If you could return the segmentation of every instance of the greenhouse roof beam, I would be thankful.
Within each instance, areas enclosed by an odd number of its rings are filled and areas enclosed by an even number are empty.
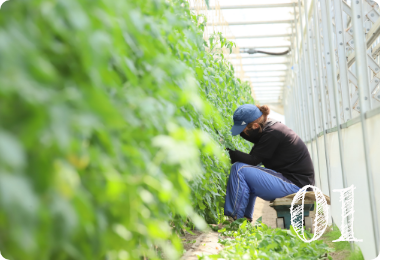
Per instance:
[[[253,73],[268,72],[286,72],[289,70],[258,70],[260,71],[253,70],[255,71],[249,70],[244,70],[245,73]]]
[[[282,88],[270,89],[265,90],[264,88],[264,90],[262,89],[254,88],[254,92],[255,91],[259,94],[263,95],[264,94],[273,94],[282,93],[283,91],[283,89]]]
[[[266,75],[252,76],[248,76],[251,78],[284,78],[287,76],[284,74],[282,75]]]
[[[263,96],[263,94],[260,94],[255,92],[255,99],[259,100],[262,99],[262,100],[267,99],[269,99],[265,97],[274,98],[274,99],[278,98],[278,97],[283,95],[283,93],[274,93],[274,95],[270,95],[269,97],[269,95]]]
[[[256,99],[266,100],[269,99],[277,98],[283,93],[275,93],[269,94],[259,93],[255,93],[256,97]]]
[[[268,91],[276,91],[279,89],[268,89]],[[259,91],[259,90],[255,88],[254,87],[254,91],[260,92]]]
[[[258,95],[262,95],[256,98],[259,99],[263,100],[272,99],[273,97],[277,97],[280,96],[278,95],[283,93],[281,93],[275,94],[275,93],[271,95],[265,95],[265,97],[262,93]]]
[[[236,22],[218,23],[207,23],[207,25],[226,25],[230,26],[245,25],[252,25],[271,24],[290,24],[295,21],[293,20],[272,20],[268,21],[242,21]]]
[[[262,99],[256,98],[257,101],[264,102],[270,102],[277,101],[282,97],[280,96],[274,96],[276,97],[266,99]]]
[[[265,8],[276,8],[289,7],[293,7],[297,4],[295,3],[280,3],[278,4],[270,4],[252,5],[235,5],[221,6],[218,8],[222,10],[229,9],[246,9]],[[211,6],[210,5],[209,10],[215,10],[216,7],[215,6]]]
[[[279,34],[275,35],[257,35],[253,36],[249,35],[237,36],[234,37],[237,39],[246,39],[263,38],[271,38],[286,37],[290,37],[293,35],[291,34]]]
[[[256,78],[260,79],[265,78],[285,78],[286,75],[264,75],[260,76],[250,76],[250,78]]]
[[[244,59],[259,58],[277,58],[276,56],[266,55],[262,55],[254,56],[253,54],[249,56],[243,56],[240,58]],[[287,55],[283,55],[285,56],[280,56],[282,57],[289,56]]]
[[[278,97],[281,95],[273,95],[271,96],[261,96],[259,99],[257,96],[257,99],[264,100],[270,100]]]
[[[280,77],[259,77],[251,78],[250,76],[250,79],[248,81],[255,83],[259,83],[261,81],[253,81],[256,80],[279,80],[280,82],[284,82],[286,77],[284,76]]]
[[[264,63],[252,64],[254,63],[248,64],[243,64],[243,66],[249,66],[254,65],[258,66],[269,65],[276,65],[289,64],[289,62],[277,62],[273,63]]]
[[[260,104],[275,105],[281,104],[283,103],[279,101],[275,102],[270,102],[257,100]]]
[[[271,82],[268,82],[268,83],[281,83],[283,84],[263,85],[265,86],[260,85],[256,85],[256,84],[267,83],[265,82],[252,82],[255,88],[256,87],[283,87],[285,82],[283,80],[282,82],[280,81],[276,82],[275,81]]]
[[[257,101],[262,102],[277,102],[281,97],[282,96],[277,96],[277,97],[266,99],[258,99],[257,97]]]
[[[262,102],[268,103],[269,102],[278,102],[279,99],[281,99],[281,96],[279,96],[272,98],[268,99],[264,99],[266,100],[262,99],[256,98],[257,101]]]
[[[277,88],[282,89],[284,86],[284,84],[279,84],[275,85],[276,84],[272,85],[267,85],[261,86],[255,85],[253,86],[255,90],[256,89],[272,89]]]
[[[257,91],[259,92],[255,92],[256,95],[262,97],[268,97],[279,96],[277,95],[284,93],[282,92],[261,92]]]
[[[254,91],[258,91],[259,90],[263,91],[274,90],[282,90],[283,88],[283,86],[275,87],[274,86],[270,87],[265,87],[265,88],[263,87],[259,88],[255,86],[253,86]]]
[[[253,83],[252,85],[254,89],[254,90],[258,91],[262,91],[262,92],[271,90],[272,91],[283,91],[284,86],[283,85],[277,86],[255,86]]]
[[[292,46],[288,45],[281,45],[277,46],[255,46],[247,47],[249,46],[243,47],[237,47],[240,49],[255,49],[270,48],[289,48]]]
[[[259,81],[253,82],[255,81],[249,81],[253,84],[264,83],[284,83],[284,81],[278,81],[280,80],[276,81],[275,80],[271,81]]]

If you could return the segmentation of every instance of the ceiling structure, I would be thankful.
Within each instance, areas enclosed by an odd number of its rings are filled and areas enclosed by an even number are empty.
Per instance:
[[[231,33],[229,40],[234,41],[240,53],[230,54],[229,59],[234,65],[235,70],[242,70],[243,80],[250,81],[254,92],[255,99],[260,105],[268,104],[273,111],[284,114],[282,101],[283,97],[283,91],[287,81],[289,71],[291,68],[291,54],[280,56],[275,56],[258,53],[254,54],[242,53],[250,49],[260,50],[268,52],[283,52],[291,48],[291,39],[294,14],[293,7],[297,1],[279,0],[254,0],[252,5],[250,0],[209,0],[209,15],[211,15],[219,9],[225,21],[220,23],[228,26]],[[209,21],[208,26],[213,26],[218,23]]]

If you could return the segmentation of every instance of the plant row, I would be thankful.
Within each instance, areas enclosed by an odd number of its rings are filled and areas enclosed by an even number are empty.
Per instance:
[[[57,259],[158,259],[162,254],[165,258],[178,259],[183,248],[176,233],[189,226],[205,227],[205,222],[215,223],[223,220],[222,207],[230,164],[224,146],[246,151],[250,147],[245,142],[230,135],[233,112],[238,105],[253,102],[248,85],[235,78],[233,68],[216,49],[233,47],[233,43],[227,41],[217,32],[206,42],[202,36],[206,21],[191,13],[187,2],[182,0],[133,1],[51,0],[21,0],[5,2],[0,11],[0,251],[6,259]]]

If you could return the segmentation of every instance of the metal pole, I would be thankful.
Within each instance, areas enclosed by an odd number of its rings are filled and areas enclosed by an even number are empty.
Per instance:
[[[296,106],[299,112],[299,116],[298,120],[300,125],[300,137],[303,139],[301,140],[305,140],[305,131],[306,133],[305,125],[305,121],[303,120],[302,111],[302,103],[300,100],[299,90],[300,88],[300,79],[297,72],[296,76],[295,85],[295,94],[297,102]]]
[[[330,0],[320,0],[320,4],[322,16],[328,19],[323,19],[327,26],[327,31],[326,33],[328,37],[329,47],[328,45],[331,55],[331,63],[326,66],[331,66],[332,70],[333,77],[334,95],[334,101],[336,117],[336,122],[338,134],[340,161],[342,173],[342,177],[343,187],[348,187],[345,169],[344,160],[344,156],[341,128],[340,129],[339,104],[338,88],[337,75],[337,70],[336,66],[337,62],[335,55],[333,33],[332,22]],[[353,251],[354,246],[353,242],[350,242]],[[347,223],[349,219],[347,216]]]
[[[320,0],[321,7],[321,11],[326,14],[327,20],[323,22],[327,23],[328,30],[326,33],[329,40],[329,47],[331,59],[331,64],[326,64],[332,68],[333,77],[334,95],[334,101],[336,117],[336,122],[338,134],[340,156],[342,175],[343,186],[348,188],[345,169],[343,153],[343,148],[342,135],[340,126],[339,115],[339,110],[340,112],[339,106],[338,85],[336,76],[337,74],[336,63],[337,65],[334,48],[334,42],[332,28],[332,20],[330,10],[331,10],[329,2],[331,0]]]
[[[317,64],[319,81],[320,82],[319,86],[321,98],[322,112],[322,118],[321,116],[322,123],[322,127],[324,142],[325,156],[326,160],[327,178],[329,190],[329,196],[331,197],[332,192],[331,179],[330,177],[331,173],[329,157],[328,152],[327,140],[326,136],[327,134],[326,130],[327,130],[325,122],[326,122],[326,108],[325,93],[324,95],[325,90],[325,86],[323,85],[322,74],[322,59],[321,50],[320,37],[318,25],[319,21],[318,16],[318,1],[314,3],[314,17],[313,21],[315,33],[316,45],[316,56],[315,54]],[[333,222],[334,225],[334,221]]]
[[[345,49],[346,43],[344,37],[345,32],[346,32],[345,28],[343,24],[342,9],[342,0],[334,0],[335,21],[336,29],[336,40],[337,46],[340,77],[341,93],[343,105],[344,123],[351,119],[351,109],[349,88],[348,71],[347,61]],[[337,79],[337,75],[335,75],[335,80]]]
[[[300,136],[302,136],[303,131],[302,128],[302,121],[298,120],[301,118],[300,112],[301,114],[299,101],[297,95],[297,86],[298,88],[297,81],[297,75],[295,74],[295,70],[292,70],[293,81],[292,84],[292,91],[294,99],[294,105],[297,112],[297,116],[295,120],[296,122],[297,127],[297,131],[296,133]],[[293,55],[293,64],[295,64],[295,52]]]
[[[304,128],[304,133],[303,138],[304,143],[307,136],[307,123],[306,118],[308,118],[304,116],[304,109],[303,94],[301,90],[301,88],[304,84],[303,83],[304,80],[301,73],[302,71],[302,66],[300,56],[298,40],[298,32],[296,19],[294,19],[294,21],[296,33],[297,34],[296,41],[297,49],[296,47],[297,52],[297,56],[299,69],[299,73],[297,73],[297,77],[298,76],[300,81],[299,82],[300,89],[297,89],[298,94],[300,101],[300,111],[302,111],[302,116]],[[296,17],[296,11],[294,6],[294,18]],[[312,156],[312,151],[310,151],[310,152]]]
[[[377,256],[380,246],[380,233],[377,214],[376,204],[374,198],[374,186],[368,149],[367,138],[367,134],[364,109],[368,106],[367,102],[368,98],[369,83],[367,65],[367,58],[365,37],[363,27],[363,21],[364,19],[362,6],[363,2],[361,1],[352,1],[352,20],[354,31],[354,35],[356,58],[356,67],[358,80],[359,96],[360,116],[362,128],[363,139],[363,143],[367,176],[369,193],[374,235],[375,241],[375,247]]]
[[[294,58],[292,53],[290,56],[291,60],[290,61],[290,71],[288,74],[289,83],[287,84],[290,86],[289,90],[290,90],[289,92],[291,100],[291,106],[294,111],[294,117],[293,119],[294,123],[294,127],[293,131],[298,134],[299,134],[298,129],[298,127],[296,119],[298,117],[298,113],[295,108],[295,103],[293,87],[293,72],[291,69],[294,63]],[[289,36],[290,42],[292,39],[292,34],[290,34],[290,38]]]
[[[283,102],[286,114],[286,125],[288,125],[288,127],[294,131],[295,126],[294,121],[294,114],[295,112],[292,106],[286,106],[286,103],[290,104],[292,102],[291,98],[289,94],[290,94],[288,90],[289,81],[291,77],[291,73],[288,73],[287,76],[283,90]],[[290,60],[290,65],[291,63],[291,58]],[[287,98],[288,95],[288,100]],[[288,121],[287,119],[288,117]]]
[[[297,95],[299,108],[300,113],[299,113],[301,125],[301,129],[302,133],[301,132],[301,137],[305,143],[306,135],[306,130],[307,132],[305,119],[304,117],[303,102],[301,98],[301,91],[300,89],[302,84],[301,79],[301,75],[299,74],[301,69],[300,56],[300,48],[298,44],[297,20],[295,18],[294,21],[294,26],[296,35],[295,39],[297,47],[296,48],[295,56],[297,60],[297,66],[296,71],[298,68],[298,72],[296,72],[297,79],[296,80],[296,86],[297,84],[296,91],[295,89]],[[298,17],[297,16],[297,13],[294,6],[294,18]]]
[[[330,51],[328,46],[330,45],[328,37],[328,28],[327,23],[331,23],[331,20],[327,19],[326,13],[322,6],[321,11],[322,25],[321,23],[323,33],[324,55],[326,66],[325,72],[326,72],[327,81],[328,95],[328,99],[326,103],[330,110],[330,117],[326,123],[327,126],[329,122],[329,127],[332,128],[335,126],[336,120],[336,114],[334,102],[334,81],[336,81],[335,76],[332,71],[332,66],[329,64],[333,64],[331,58]],[[325,1],[324,4],[325,6]]]
[[[299,136],[302,136],[303,132],[300,117],[301,119],[300,110],[300,105],[297,99],[297,86],[298,88],[297,79],[297,74],[293,74],[296,72],[293,70],[292,71],[292,76],[294,76],[293,80],[292,89],[294,100],[294,102],[295,108],[297,112],[296,123]],[[295,52],[293,50],[292,55],[293,63],[292,61],[293,66],[294,66],[296,58]],[[293,41],[291,38],[291,42],[293,43]],[[292,36],[293,37],[294,37],[293,33]],[[296,33],[295,36],[296,38]]]
[[[310,74],[310,82],[311,80],[310,89],[312,98],[313,106],[313,112],[314,132],[316,145],[316,149],[318,161],[318,171],[320,182],[320,188],[322,188],[321,175],[320,163],[319,148],[317,135],[318,127],[319,129],[318,122],[318,100],[316,100],[316,93],[314,83],[315,85],[316,78],[315,73],[312,68],[314,62],[313,51],[312,53],[313,47],[312,43],[310,40],[310,21],[308,17],[307,0],[304,0],[304,11],[306,22],[306,36],[308,45],[306,49],[307,58],[307,62]]]
[[[301,107],[300,100],[298,95],[299,81],[297,73],[295,76],[294,85],[294,89],[296,102],[296,106],[298,113],[299,117],[298,115],[297,121],[299,125],[299,131],[300,129],[299,136],[302,137],[304,141],[305,134],[304,125],[301,114]]]
[[[316,133],[317,126],[315,109],[316,103],[314,97],[314,84],[313,80],[314,78],[310,63],[311,59],[309,55],[309,49],[311,48],[311,44],[309,40],[309,27],[307,11],[307,2],[308,1],[304,0],[304,17],[306,21],[306,39],[307,43],[304,42],[304,36],[302,16],[301,9],[301,2],[302,1],[298,0],[298,5],[300,20],[300,31],[302,42],[303,54],[304,66],[306,67],[305,72],[307,76],[310,80],[310,87],[311,94],[308,94],[307,89],[307,84],[305,87],[305,92],[307,97],[307,101],[310,109],[311,103],[309,95],[311,95],[313,100],[313,104],[312,108],[313,114],[313,122],[315,138],[316,148],[317,162],[318,166],[319,184],[321,190],[322,188],[321,180],[320,165],[320,160],[318,152],[318,146],[317,131]],[[310,128],[310,132],[311,144],[312,142],[312,132]],[[309,120],[312,119],[310,115]],[[311,122],[310,125],[311,127]],[[313,150],[313,145],[312,148]]]

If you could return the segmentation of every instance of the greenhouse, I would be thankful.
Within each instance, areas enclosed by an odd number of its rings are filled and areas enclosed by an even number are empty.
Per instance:
[[[371,0],[143,0],[126,1],[56,0],[10,0],[0,4],[0,259],[23,260],[246,259],[376,259],[380,252],[380,6]]]

